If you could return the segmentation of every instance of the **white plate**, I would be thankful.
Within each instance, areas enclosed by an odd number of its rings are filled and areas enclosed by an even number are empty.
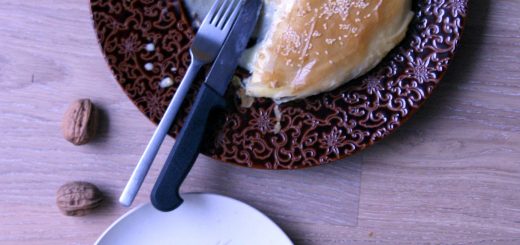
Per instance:
[[[173,212],[165,213],[158,211],[150,204],[145,204],[130,211],[111,225],[97,241],[96,245],[140,245],[185,244],[189,245],[208,244],[222,245],[245,244],[273,244],[280,245],[293,244],[287,236],[276,224],[263,214],[250,206],[231,198],[213,194],[194,194],[183,194],[184,203]]]

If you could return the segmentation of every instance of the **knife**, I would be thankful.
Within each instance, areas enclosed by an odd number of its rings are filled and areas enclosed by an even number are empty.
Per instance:
[[[218,56],[200,89],[196,99],[172,150],[169,155],[151,193],[151,201],[154,207],[161,211],[172,211],[181,205],[183,201],[179,193],[179,188],[191,169],[199,153],[199,149],[205,135],[207,122],[211,113],[216,109],[224,109],[226,105],[224,97],[230,82],[238,65],[239,59],[242,53],[245,49],[254,30],[259,16],[262,5],[261,0],[247,0],[244,5],[235,23]]]

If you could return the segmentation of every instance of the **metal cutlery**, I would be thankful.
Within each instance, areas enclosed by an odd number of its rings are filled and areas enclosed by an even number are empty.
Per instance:
[[[193,81],[196,77],[202,66],[213,62],[217,56],[230,32],[233,25],[243,4],[243,0],[217,0],[204,20],[195,36],[190,50],[191,62],[186,74],[176,92],[165,113],[132,174],[125,188],[120,197],[119,202],[126,206],[130,206],[135,198],[159,150],[161,145],[169,130],[190,88]]]
[[[205,135],[206,127],[211,113],[216,109],[224,108],[226,104],[224,97],[230,82],[238,65],[238,61],[242,53],[245,49],[256,25],[260,12],[262,4],[261,0],[244,0],[244,4],[234,26],[233,26],[229,35],[198,94],[190,113],[180,133],[177,137],[175,145],[170,153],[162,170],[152,191],[151,200],[155,208],[162,211],[170,211],[175,209],[182,204],[183,200],[179,194],[179,189],[182,183],[191,169],[199,153],[199,149]]]

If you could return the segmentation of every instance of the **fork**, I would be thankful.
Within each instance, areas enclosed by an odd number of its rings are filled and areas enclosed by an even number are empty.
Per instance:
[[[193,81],[202,67],[214,61],[222,47],[243,5],[243,0],[217,0],[205,18],[192,42],[192,45],[190,49],[191,63],[172,100],[168,106],[159,124],[140,159],[118,201],[125,206],[130,206],[135,198],[168,132],[190,88]]]

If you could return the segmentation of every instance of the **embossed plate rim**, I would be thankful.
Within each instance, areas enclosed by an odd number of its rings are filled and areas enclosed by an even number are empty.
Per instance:
[[[203,153],[215,159],[244,166],[265,169],[297,169],[324,164],[339,160],[356,153],[378,142],[392,133],[412,116],[427,100],[443,78],[458,46],[463,32],[468,5],[467,0],[414,0],[414,7],[416,14],[404,41],[387,56],[384,61],[366,75],[333,91],[280,106],[285,115],[282,120],[283,128],[281,134],[272,134],[274,123],[274,103],[265,99],[257,99],[253,108],[248,109],[238,108],[237,101],[230,91],[230,99],[234,101],[234,107],[226,115],[225,127],[216,136],[214,142],[209,142],[204,146]],[[170,32],[182,29],[181,38],[191,37],[194,32],[190,30],[182,4],[178,1],[167,2],[161,1],[138,1],[118,3],[120,10],[124,11],[125,4],[129,6],[148,4],[144,11],[133,13],[145,19],[143,12],[171,8],[173,14],[168,11],[148,16],[153,20],[157,18],[155,29],[151,29],[150,36],[137,37],[135,33],[145,32],[153,24],[131,31],[132,25],[123,28],[118,39],[104,39],[105,32],[112,34],[109,27],[118,28],[122,26],[117,17],[127,25],[125,16],[103,16],[94,9],[109,4],[101,0],[91,0],[91,8],[94,24],[103,53],[123,90],[142,112],[155,123],[165,107],[175,88],[164,90],[158,89],[156,73],[168,74],[168,66],[175,63],[186,65],[185,50],[180,51],[167,45],[158,45],[158,55],[162,57],[175,52],[179,54],[173,61],[166,60],[154,69],[158,71],[151,75],[146,73],[133,83],[123,79],[130,74],[117,70],[126,68],[117,63],[113,63],[111,50],[118,56],[125,56],[125,65],[132,66],[127,51],[138,56],[135,60],[149,58],[139,50],[135,50],[135,45],[142,47],[141,39],[163,40],[171,37]],[[165,27],[161,25],[171,28],[176,28],[159,37],[153,31]],[[182,120],[178,120],[171,132],[174,136],[182,124]],[[180,65],[178,74],[173,76],[176,83],[184,68]],[[131,72],[141,72],[137,60]],[[150,89],[159,95],[148,95]],[[186,115],[190,104],[189,100],[186,105]],[[173,24],[167,20],[178,18]],[[151,101],[155,107],[146,107]],[[120,50],[116,50],[114,45],[119,45]],[[133,93],[142,92],[137,97]],[[105,21],[106,26],[98,23]],[[190,96],[195,95],[195,88]]]

